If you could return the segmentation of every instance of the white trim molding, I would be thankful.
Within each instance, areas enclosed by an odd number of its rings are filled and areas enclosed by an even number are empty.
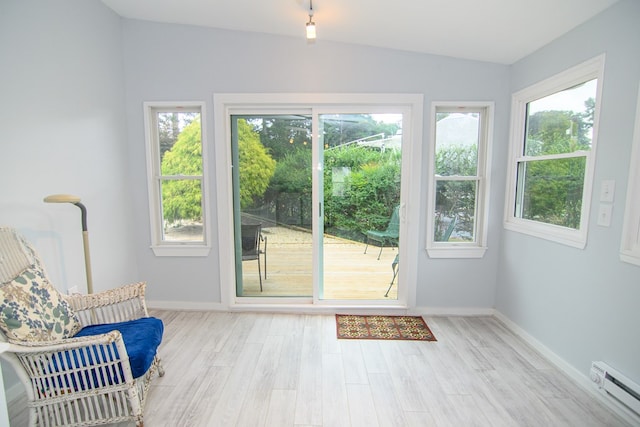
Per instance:
[[[307,298],[252,298],[236,296],[235,243],[233,232],[233,214],[231,132],[230,125],[232,116],[246,114],[280,114],[303,111],[315,120],[321,114],[355,112],[381,113],[398,112],[405,114],[403,133],[410,143],[403,147],[402,160],[401,212],[400,219],[402,223],[400,241],[405,242],[401,248],[405,268],[400,269],[398,280],[402,284],[398,289],[398,299],[391,301],[358,301],[360,307],[385,308],[403,310],[415,305],[419,244],[418,239],[411,239],[411,234],[415,235],[419,222],[420,206],[413,201],[420,200],[420,180],[411,179],[412,171],[417,176],[421,166],[423,140],[422,133],[423,107],[424,103],[422,94],[395,94],[391,93],[375,94],[327,93],[215,93],[213,98],[217,195],[218,245],[221,256],[220,263],[221,302],[232,310],[248,310],[255,309],[280,310],[282,306],[290,310],[305,311],[310,308],[318,312],[356,306],[354,301],[322,300],[317,293],[318,285],[314,283],[314,295]],[[320,267],[316,258],[313,268],[315,280]],[[314,206],[314,216],[318,212]]]
[[[452,102],[445,102],[432,102],[430,119],[431,127],[430,138],[428,146],[428,168],[430,172],[427,181],[427,200],[426,249],[430,258],[482,258],[487,250],[487,236],[488,232],[490,191],[494,112],[494,101],[480,101]],[[436,174],[436,139],[437,117],[438,112],[449,113],[477,113],[479,117],[478,129],[476,174],[468,176],[453,176],[441,177]],[[439,180],[451,182],[457,180],[475,181],[477,185],[476,189],[473,231],[473,241],[456,241],[438,242],[434,238],[437,186]]]
[[[622,261],[640,266],[640,89],[639,87],[636,111],[636,116],[628,178],[627,192],[620,252],[620,257]]]
[[[552,241],[584,250],[587,241],[591,201],[598,135],[598,121],[600,109],[605,59],[603,54],[514,93],[512,99],[509,150],[504,217],[504,228],[513,231]],[[591,144],[590,150],[556,155],[538,156],[525,156],[523,148],[527,117],[527,107],[529,103],[562,91],[593,79],[597,79],[597,83]],[[518,188],[518,164],[538,160],[552,160],[573,157],[586,157],[580,217],[580,223],[577,229],[552,224],[520,217],[516,213],[516,207]]]
[[[156,256],[207,256],[211,248],[210,204],[208,200],[209,195],[208,164],[208,157],[207,116],[205,102],[197,101],[174,102],[143,102],[144,114],[146,158],[150,224],[151,248]],[[202,175],[197,177],[183,177],[198,179],[201,183],[203,242],[171,241],[163,240],[163,219],[161,193],[159,182],[161,174],[160,169],[160,144],[158,140],[156,120],[153,116],[153,112],[160,110],[191,111],[200,113],[201,138]]]

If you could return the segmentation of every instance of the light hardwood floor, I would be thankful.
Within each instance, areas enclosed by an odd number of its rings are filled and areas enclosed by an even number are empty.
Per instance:
[[[164,377],[155,379],[145,410],[145,427],[180,426],[364,426],[629,426],[492,317],[425,317],[438,342],[336,340],[334,315],[312,315],[165,311],[155,310],[151,314],[164,320],[166,331],[160,350],[166,372]],[[17,404],[10,407],[13,427],[26,425],[24,409]]]

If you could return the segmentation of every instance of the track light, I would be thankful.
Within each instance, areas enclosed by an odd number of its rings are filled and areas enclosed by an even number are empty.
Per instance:
[[[313,16],[313,11],[312,0],[310,0],[309,16],[309,20],[306,24],[306,36],[307,40],[312,42],[315,41],[316,37],[316,25],[314,21],[312,20]]]

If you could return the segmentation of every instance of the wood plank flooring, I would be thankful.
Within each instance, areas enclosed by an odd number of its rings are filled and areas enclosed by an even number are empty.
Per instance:
[[[492,317],[425,317],[438,342],[336,340],[334,315],[155,311],[151,314],[164,320],[166,331],[160,351],[166,373],[164,377],[155,379],[145,410],[145,427],[250,426],[366,426],[629,426]],[[24,406],[14,402],[9,406],[13,427],[26,425]]]
[[[397,282],[391,287],[388,297],[384,296],[393,277],[392,263],[398,252],[397,248],[384,248],[381,252],[379,247],[372,245],[367,248],[367,253],[364,253],[366,244],[327,235],[324,238],[323,255],[323,264],[324,280],[323,295],[325,299],[356,299],[365,300],[369,299],[392,300],[397,299]],[[242,262],[244,296],[312,296],[312,271],[313,267],[312,250],[312,238],[309,232],[278,226],[263,228],[263,233],[267,239],[267,279],[263,279],[263,291],[259,286],[257,260],[246,261]],[[261,255],[261,267],[264,275],[264,259]]]

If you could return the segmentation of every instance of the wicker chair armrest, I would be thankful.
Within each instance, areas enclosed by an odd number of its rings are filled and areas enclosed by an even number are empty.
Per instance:
[[[24,369],[21,376],[26,377],[25,384],[29,384],[27,392],[30,399],[40,401],[48,399],[67,399],[74,395],[90,393],[94,390],[106,390],[126,387],[134,381],[127,351],[121,333],[116,330],[103,334],[48,342],[30,343],[10,341],[8,350],[17,359]]]
[[[44,341],[25,341],[9,340],[8,345],[7,352],[18,353],[56,353],[68,350],[97,345],[108,345],[117,341],[122,341],[121,333],[117,330],[112,331],[104,334],[58,340]]]
[[[98,324],[115,323],[138,319],[144,317],[148,317],[145,299],[146,282],[139,282],[132,284],[123,286],[98,293],[85,295],[76,294],[63,296],[79,318],[83,326]]]

